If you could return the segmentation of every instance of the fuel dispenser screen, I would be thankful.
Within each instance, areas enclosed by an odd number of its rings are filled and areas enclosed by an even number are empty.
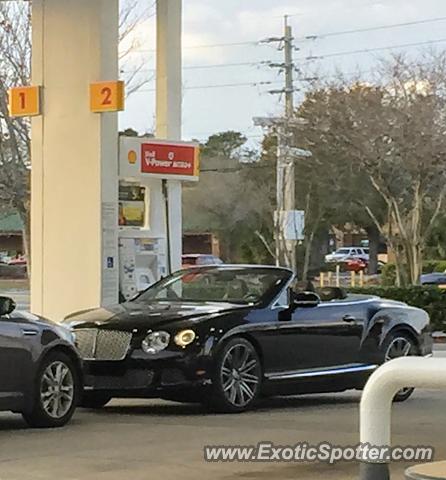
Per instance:
[[[130,185],[119,185],[119,226],[144,227],[145,219],[145,203],[146,189],[145,187]]]

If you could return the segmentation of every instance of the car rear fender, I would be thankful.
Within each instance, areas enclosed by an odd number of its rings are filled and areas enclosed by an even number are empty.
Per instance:
[[[404,331],[412,335],[414,339],[418,342],[419,337],[429,325],[429,317],[426,311],[417,308],[406,306],[395,306],[397,307],[384,308],[377,311],[371,319],[367,327],[364,332],[364,338],[367,338],[371,335],[379,335],[379,346],[381,347],[383,343],[390,333],[397,330]]]

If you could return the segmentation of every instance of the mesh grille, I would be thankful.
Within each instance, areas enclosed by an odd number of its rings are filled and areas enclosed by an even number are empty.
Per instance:
[[[85,360],[90,360],[113,361],[123,360],[127,353],[131,342],[132,334],[128,332],[108,330],[88,329],[80,329],[75,331],[76,337],[76,344],[81,356]]]
[[[124,359],[127,353],[130,343],[132,337],[131,333],[119,331],[98,330],[95,358],[98,360],[120,360]]]
[[[83,359],[92,359],[94,358],[96,338],[97,334],[97,329],[84,329],[75,331],[76,341],[76,345],[80,354]]]

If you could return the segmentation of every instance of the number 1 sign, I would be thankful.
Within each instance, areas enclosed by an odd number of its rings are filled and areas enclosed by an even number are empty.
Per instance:
[[[124,82],[120,81],[116,81],[112,82],[101,82],[90,84],[90,110],[95,113],[120,111],[124,109]]]
[[[9,94],[9,107],[10,115],[14,117],[35,116],[41,114],[40,99],[40,86],[28,86],[26,87],[15,87],[10,89]]]

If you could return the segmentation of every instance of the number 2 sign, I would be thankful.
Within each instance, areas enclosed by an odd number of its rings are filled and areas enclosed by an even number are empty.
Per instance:
[[[90,110],[95,113],[106,112],[112,112],[119,111],[124,109],[124,82],[120,81],[113,82],[101,82],[90,84]]]
[[[25,87],[15,87],[10,89],[9,94],[9,107],[10,115],[14,117],[35,116],[40,114],[40,86],[27,86]]]

